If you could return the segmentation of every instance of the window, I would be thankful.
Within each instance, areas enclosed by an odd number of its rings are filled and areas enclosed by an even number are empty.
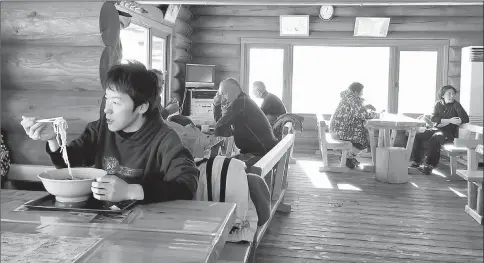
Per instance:
[[[161,72],[165,72],[166,70],[166,40],[167,39],[156,36],[152,36],[152,60],[151,67],[154,69],[160,70]]]
[[[432,112],[436,97],[438,58],[438,51],[399,51],[399,74],[398,97],[398,113],[404,113],[429,114]]]
[[[359,82],[364,85],[363,96],[366,102],[376,107],[378,111],[387,110],[388,92],[389,61],[390,51],[390,47],[345,47],[323,46],[294,46],[292,96],[292,108],[293,112],[305,113],[315,113],[330,114],[334,112],[340,100],[340,93],[348,88],[352,82]]]
[[[249,51],[250,62],[249,69],[249,93],[251,98],[260,106],[262,103],[262,99],[256,98],[253,92],[252,86],[255,81],[261,81],[265,84],[267,91],[277,96],[282,100],[283,90],[283,81],[284,49],[258,48],[250,48]]]
[[[163,73],[164,84],[163,82],[162,87],[163,92],[160,93],[161,99],[161,104],[166,105],[165,96],[169,91],[166,90],[166,85],[165,85],[167,73],[167,57],[166,46],[167,38],[160,34],[156,31],[151,31],[151,68],[156,69]]]
[[[169,99],[170,89],[170,79],[165,77],[169,75],[170,48],[170,44],[172,29],[162,25],[158,26],[163,30],[156,28],[143,25],[143,23],[136,21],[134,21],[127,27],[121,30],[120,34],[120,38],[122,46],[122,61],[135,60],[141,62],[149,69],[156,69],[163,73],[164,76],[163,91],[160,95],[162,104],[166,104]]]
[[[145,66],[149,67],[148,60],[148,49],[149,33],[149,29],[136,24],[132,23],[127,27],[120,31],[120,38],[122,46],[122,60],[136,60],[144,64]]]
[[[448,54],[449,40],[412,39],[334,39],[315,38],[309,39],[281,38],[273,39],[251,38],[241,38],[241,82],[247,92],[255,79],[259,79],[268,83],[276,95],[282,94],[282,99],[288,111],[298,113],[333,113],[340,100],[340,92],[344,90],[353,82],[359,82],[364,85],[363,96],[367,104],[372,104],[379,111],[386,110],[391,113],[422,114],[429,112],[434,104],[438,88],[445,84],[447,79]]]

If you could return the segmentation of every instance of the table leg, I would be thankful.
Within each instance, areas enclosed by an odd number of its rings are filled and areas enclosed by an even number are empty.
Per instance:
[[[393,147],[394,147],[397,134],[397,130],[396,129],[392,129],[391,132],[390,145],[388,146]]]
[[[390,139],[391,133],[390,135],[391,130],[389,129],[384,129],[384,147],[389,147],[393,146],[389,143],[391,143],[391,137]]]
[[[411,151],[412,153],[414,141],[416,134],[417,129],[415,128],[411,128],[413,129],[410,129],[408,138],[406,148],[407,153],[406,160],[408,164],[410,161]]]
[[[372,162],[373,167],[375,166],[376,162],[376,148],[375,135],[375,131],[373,127],[369,127],[368,129],[369,133],[370,146],[371,150]]]
[[[387,129],[379,129],[378,132],[379,130],[378,142],[377,147],[382,147],[386,146],[384,144],[384,138],[385,130]]]

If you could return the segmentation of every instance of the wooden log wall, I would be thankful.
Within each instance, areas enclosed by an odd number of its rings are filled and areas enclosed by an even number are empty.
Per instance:
[[[279,38],[279,15],[310,15],[310,37],[321,38],[343,38],[352,39],[355,17],[360,16],[391,17],[391,21],[387,38],[400,39],[448,39],[450,44],[448,74],[448,83],[459,89],[460,83],[460,54],[462,46],[475,45],[483,45],[483,10],[481,6],[336,6],[334,18],[330,21],[326,22],[318,18],[320,6],[211,6],[192,6],[190,11],[194,14],[190,24],[194,31],[190,38],[194,44],[190,50],[193,55],[191,63],[216,64],[216,84],[227,77],[240,78],[240,43],[242,37],[259,38]],[[312,134],[303,134],[296,138],[296,150],[301,149],[301,138],[307,135],[309,139],[305,141],[310,151],[316,150],[317,144],[315,139],[316,133],[310,128]]]
[[[99,18],[103,2],[26,2],[2,2],[1,19],[1,126],[7,133],[7,143],[11,149],[12,162],[23,164],[51,164],[48,156],[45,151],[45,143],[31,140],[25,133],[20,123],[22,116],[36,116],[46,118],[62,116],[68,121],[68,140],[72,140],[81,134],[87,123],[97,119],[101,99],[104,93],[101,84],[99,70],[100,59],[105,45],[101,37]]]
[[[179,13],[175,22],[175,31],[173,52],[172,73],[172,97],[176,98],[180,103],[182,103],[185,90],[185,83],[186,65],[191,59],[191,54],[188,52],[192,44],[190,38],[189,38],[193,31],[189,23],[192,18],[192,14],[188,6],[182,6],[179,11]]]

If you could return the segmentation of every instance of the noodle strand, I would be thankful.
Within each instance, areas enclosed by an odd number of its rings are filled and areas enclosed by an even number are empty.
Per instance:
[[[71,169],[67,153],[67,133],[66,133],[68,126],[66,120],[63,118],[58,118],[60,119],[56,119],[53,123],[54,132],[56,133],[56,139],[61,149],[61,153],[63,158],[68,168],[68,171],[72,179],[74,179]]]

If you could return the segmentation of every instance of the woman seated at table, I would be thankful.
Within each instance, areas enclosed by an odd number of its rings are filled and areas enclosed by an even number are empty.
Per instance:
[[[418,167],[421,172],[427,175],[431,174],[434,167],[439,163],[441,146],[445,143],[453,142],[454,138],[458,137],[458,125],[469,122],[469,117],[468,115],[462,106],[455,98],[456,94],[456,89],[452,86],[448,85],[440,88],[438,95],[439,99],[435,104],[431,120],[434,124],[434,127],[427,129],[422,133],[417,133],[415,139],[411,156],[411,167]],[[428,144],[426,152],[422,163],[421,153],[424,142],[428,142]]]
[[[362,98],[364,86],[361,83],[355,82],[350,85],[348,89],[340,93],[341,99],[335,112],[331,117],[330,126],[330,133],[333,139],[349,141],[353,144],[353,149],[348,152],[348,156],[346,156],[346,166],[351,169],[360,164],[355,158],[361,151],[369,146],[368,132],[364,125],[365,125],[365,120],[374,118],[378,115],[372,105],[364,105],[364,99]],[[340,157],[345,159],[345,156]]]

